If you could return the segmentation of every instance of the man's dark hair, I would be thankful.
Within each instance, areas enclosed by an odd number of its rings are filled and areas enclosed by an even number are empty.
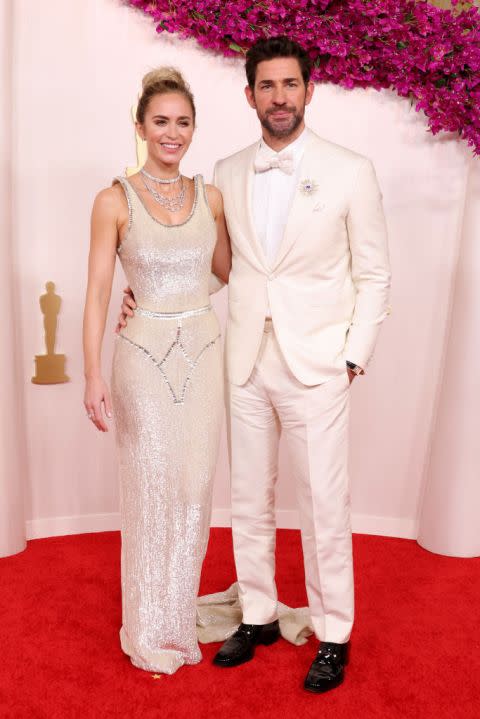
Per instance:
[[[309,82],[311,73],[311,61],[305,49],[296,42],[285,36],[278,36],[265,39],[260,39],[255,42],[246,53],[246,64],[245,66],[248,84],[252,90],[255,84],[256,74],[256,69],[259,63],[277,58],[288,58],[292,57],[298,60],[305,85]]]

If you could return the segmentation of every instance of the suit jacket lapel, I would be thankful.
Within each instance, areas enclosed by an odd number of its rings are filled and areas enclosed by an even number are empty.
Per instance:
[[[302,190],[301,187],[306,180],[310,180],[318,186],[319,172],[319,159],[314,147],[314,138],[310,137],[305,147],[303,157],[301,161],[299,173],[299,180],[296,187],[282,241],[279,248],[273,269],[276,269],[281,263],[297,240],[305,224],[310,218],[312,213],[320,200],[318,188],[310,192]]]
[[[249,242],[257,258],[265,269],[268,269],[268,264],[260,241],[257,234],[254,221],[252,204],[254,173],[254,160],[260,143],[258,142],[251,146],[245,154],[240,165],[235,168],[234,187],[234,200],[236,208],[237,222],[238,226],[242,229],[244,235]]]

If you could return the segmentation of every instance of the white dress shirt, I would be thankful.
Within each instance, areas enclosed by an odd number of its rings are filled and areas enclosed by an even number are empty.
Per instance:
[[[299,170],[309,132],[306,127],[301,135],[279,153],[274,152],[262,138],[258,152],[261,156],[273,157],[287,153],[293,155],[294,172],[290,175],[278,168],[256,173],[253,184],[253,193],[252,204],[254,225],[269,266],[273,265],[282,241],[290,209],[296,189],[300,183]]]

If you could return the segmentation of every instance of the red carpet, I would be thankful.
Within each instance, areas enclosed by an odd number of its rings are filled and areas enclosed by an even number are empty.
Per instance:
[[[181,668],[175,676],[153,679],[151,674],[135,669],[121,652],[118,641],[120,618],[119,533],[103,533],[31,541],[25,553],[0,560],[1,657],[0,662],[0,719],[104,719],[112,717],[174,719],[248,719],[253,718],[398,719],[478,719],[480,715],[480,560],[451,559],[430,554],[411,541],[355,535],[357,620],[352,641],[351,659],[345,684],[327,695],[309,695],[300,687],[316,648],[315,640],[298,649],[282,640],[271,647],[260,647],[254,661],[230,670],[213,667],[210,662],[218,645],[203,646],[204,660],[199,666]],[[299,533],[283,529],[278,536],[278,579],[280,599],[297,606],[305,603]],[[229,529],[214,529],[204,570],[202,593],[226,588],[234,577]]]

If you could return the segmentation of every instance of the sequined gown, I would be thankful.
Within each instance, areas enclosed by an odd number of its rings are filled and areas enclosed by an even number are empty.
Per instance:
[[[112,390],[119,460],[122,542],[122,626],[120,634],[122,648],[134,665],[145,670],[172,674],[183,664],[195,664],[201,659],[196,633],[196,603],[201,567],[207,544],[211,510],[212,481],[216,463],[223,404],[222,362],[218,320],[210,307],[208,288],[212,256],[216,240],[215,222],[209,208],[202,176],[195,176],[195,203],[189,218],[181,224],[172,226],[162,224],[149,213],[131,184],[123,178],[116,178],[124,189],[129,205],[129,227],[118,254],[128,281],[134,293],[138,309],[118,338],[113,359]]]

